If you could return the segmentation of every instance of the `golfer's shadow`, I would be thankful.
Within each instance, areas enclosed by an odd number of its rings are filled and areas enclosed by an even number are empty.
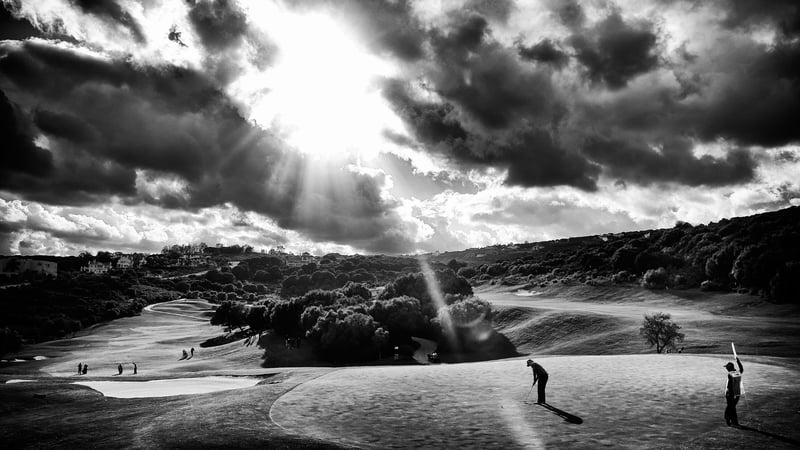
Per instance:
[[[744,425],[736,425],[735,427],[742,430],[750,431],[758,433],[768,437],[770,437],[786,443],[788,443],[796,446],[800,446],[800,442],[796,440],[786,437],[751,427]]]
[[[579,417],[562,410],[551,405],[546,403],[537,403],[540,405],[566,421],[573,424],[582,424],[583,420]]]

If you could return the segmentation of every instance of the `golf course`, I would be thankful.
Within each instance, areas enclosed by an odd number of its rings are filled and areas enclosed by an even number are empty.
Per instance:
[[[511,287],[476,288],[476,295],[494,304],[496,329],[511,339],[521,356],[494,361],[454,364],[327,367],[319,365],[262,368],[262,356],[284,344],[271,339],[224,339],[211,346],[202,343],[225,334],[222,328],[208,324],[215,305],[199,300],[184,299],[149,306],[138,316],[119,319],[84,330],[69,338],[28,346],[0,364],[0,439],[5,448],[87,447],[164,448],[212,447],[343,448],[796,448],[800,443],[800,391],[799,326],[796,307],[766,303],[748,295],[654,292],[636,288],[604,288],[563,287],[533,292]],[[682,353],[656,354],[637,334],[644,313],[669,312],[686,335]],[[725,376],[733,340],[744,366],[745,394],[738,406],[741,427],[727,427],[723,418]],[[531,356],[549,372],[546,405],[536,404],[536,388],[531,392],[531,372],[524,362]],[[88,365],[87,373],[78,375],[78,363]]]

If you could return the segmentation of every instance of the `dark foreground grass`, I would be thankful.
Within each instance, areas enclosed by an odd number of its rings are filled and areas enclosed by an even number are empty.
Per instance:
[[[248,448],[281,448],[326,449],[339,447],[314,439],[289,435],[269,420],[269,410],[275,399],[301,382],[316,377],[316,373],[304,372],[286,376],[282,375],[251,388],[196,395],[138,399],[124,399],[108,398],[86,387],[70,384],[65,380],[44,381],[0,385],[0,440],[4,448]]]

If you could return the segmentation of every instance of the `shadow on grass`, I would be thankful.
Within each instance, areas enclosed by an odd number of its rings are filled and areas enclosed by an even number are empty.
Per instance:
[[[562,410],[551,405],[546,403],[536,403],[543,407],[551,412],[556,415],[562,418],[566,421],[573,424],[582,424],[583,420],[579,417]]]
[[[744,425],[737,425],[733,427],[743,430],[753,432],[787,443],[796,446],[800,446],[800,441],[795,440],[790,438],[772,433]]]

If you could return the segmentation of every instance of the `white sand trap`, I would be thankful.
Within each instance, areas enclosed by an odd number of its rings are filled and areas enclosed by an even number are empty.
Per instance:
[[[4,382],[7,384],[24,383],[31,382],[35,382],[35,380],[17,379],[11,379]]]
[[[250,377],[227,377],[218,376],[214,377],[181,378],[146,381],[101,381],[79,382],[72,383],[89,387],[100,392],[106,397],[127,398],[163,397],[192,394],[199,394],[251,387],[257,384],[261,380]]]
[[[516,291],[515,290],[514,295],[522,297],[527,297],[536,296],[541,294],[543,293],[539,291],[527,290],[520,289]]]

